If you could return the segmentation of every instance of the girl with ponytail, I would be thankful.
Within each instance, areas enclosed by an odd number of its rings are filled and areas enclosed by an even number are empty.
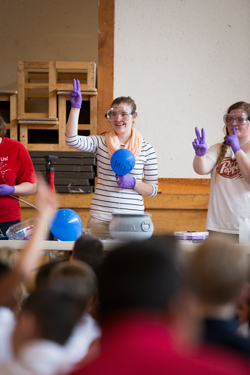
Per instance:
[[[230,106],[223,118],[225,135],[224,140],[221,144],[215,144],[207,150],[207,146],[205,140],[205,132],[203,128],[200,133],[197,127],[195,130],[197,138],[193,141],[193,147],[195,151],[195,155],[193,165],[195,172],[201,175],[207,174],[211,174],[210,194],[207,218],[206,227],[209,232],[221,232],[231,236],[234,240],[238,240],[239,225],[246,216],[250,221],[250,120],[250,104],[240,101]]]

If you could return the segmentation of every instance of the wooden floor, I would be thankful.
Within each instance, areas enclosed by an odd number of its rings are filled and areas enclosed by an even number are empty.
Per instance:
[[[154,234],[167,233],[172,233],[175,231],[204,231],[205,227],[208,203],[209,199],[209,189],[210,179],[159,179],[159,189],[162,193],[153,198],[144,197],[145,211],[152,214],[152,219],[155,229]],[[83,227],[85,227],[89,216],[89,209],[93,194],[59,194],[59,208],[70,208],[76,211],[82,219]],[[22,220],[35,216],[35,210],[22,203],[21,202]],[[23,199],[35,205],[35,197],[31,196]]]

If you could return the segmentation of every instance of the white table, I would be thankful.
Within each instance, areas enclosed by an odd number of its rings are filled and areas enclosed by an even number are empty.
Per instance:
[[[75,242],[73,241],[42,241],[43,244],[42,249],[43,252],[49,252],[54,250],[59,251],[71,251],[73,248]],[[0,240],[0,247],[9,247],[15,249],[20,250],[25,246],[26,242],[25,240]],[[122,242],[115,240],[103,240],[102,242],[104,247],[104,251],[108,251],[112,250],[121,244],[122,244]]]
[[[61,251],[70,251],[73,249],[74,241],[42,241],[43,245],[42,252],[49,252],[54,250]],[[0,240],[0,248],[5,246],[20,250],[25,246],[26,241],[22,240]],[[103,245],[104,247],[104,251],[109,251],[114,249],[118,246],[124,244],[124,243],[117,240],[102,240]],[[182,241],[179,241],[180,248],[185,251],[192,251],[196,249],[200,244]],[[250,254],[250,246],[244,246],[246,252]]]

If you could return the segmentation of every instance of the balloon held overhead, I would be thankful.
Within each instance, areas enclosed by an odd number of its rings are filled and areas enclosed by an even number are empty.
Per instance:
[[[135,164],[135,157],[133,153],[129,150],[127,149],[120,149],[116,151],[115,151],[112,156],[110,161],[113,171],[119,176],[123,176],[127,174],[134,168]]]
[[[65,241],[74,241],[78,239],[81,235],[83,230],[82,223],[80,216],[73,210],[69,209],[59,209],[52,217],[50,223],[50,229],[52,233],[58,240]]]

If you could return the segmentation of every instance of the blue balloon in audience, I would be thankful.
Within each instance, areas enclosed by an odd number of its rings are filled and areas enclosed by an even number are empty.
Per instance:
[[[115,151],[111,157],[110,163],[113,170],[116,174],[116,175],[123,176],[127,174],[134,168],[135,164],[135,157],[133,153],[130,150],[126,149],[120,149],[116,151]]]
[[[65,241],[74,241],[78,239],[81,235],[83,230],[82,223],[80,216],[73,210],[69,209],[61,209],[55,212],[51,219],[50,224],[50,229],[52,233],[58,240]]]

